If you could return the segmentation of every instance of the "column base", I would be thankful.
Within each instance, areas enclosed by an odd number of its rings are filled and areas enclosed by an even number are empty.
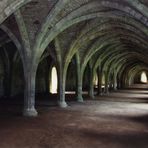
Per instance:
[[[91,99],[94,99],[96,97],[93,95],[89,95]]]
[[[100,96],[104,95],[103,94],[102,92],[99,92],[95,95]]]
[[[103,95],[102,91],[101,93],[99,93],[100,96],[104,96]]]
[[[117,91],[117,88],[112,89],[115,91]]]
[[[103,94],[108,95],[109,95],[109,92],[106,92]]]
[[[28,108],[26,109],[24,109],[23,114],[23,116],[30,117],[37,117],[38,113],[35,108],[32,109]]]
[[[59,107],[64,108],[66,108],[68,106],[66,102],[64,101],[59,101],[58,103]]]
[[[77,97],[77,101],[81,103],[83,103],[84,102],[83,97]]]

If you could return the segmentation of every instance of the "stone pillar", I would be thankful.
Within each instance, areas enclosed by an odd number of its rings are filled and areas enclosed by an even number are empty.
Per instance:
[[[105,93],[108,94],[109,93],[108,86],[109,82],[108,84],[108,75],[106,71],[105,74]]]
[[[77,101],[79,102],[83,102],[82,92],[84,91],[82,89],[83,85],[83,79],[82,81],[83,77],[82,79],[83,75],[82,77],[81,74],[79,70],[77,72],[77,88],[76,93]]]
[[[117,76],[115,72],[114,71],[113,80],[113,88],[115,92],[117,89]]]
[[[77,68],[76,75],[76,80],[77,78],[76,82],[76,86],[77,84],[76,89],[76,97],[78,102],[83,102],[82,91],[83,93],[82,87],[83,89],[83,74],[81,72],[80,63],[79,58],[77,58],[76,63]]]
[[[64,75],[62,67],[60,67],[58,71],[58,88],[59,100],[58,105],[62,108],[66,108],[68,106],[65,100],[65,88],[66,78],[66,74]]]
[[[94,69],[90,68],[90,74],[89,87],[89,92],[88,90],[89,97],[94,98],[94,87],[93,80],[94,80],[93,77],[94,79],[93,70]]]
[[[36,73],[36,69],[34,70],[23,71],[25,72],[25,85],[24,100],[24,109],[23,114],[24,116],[33,117],[37,116],[38,114],[35,108],[35,87]]]

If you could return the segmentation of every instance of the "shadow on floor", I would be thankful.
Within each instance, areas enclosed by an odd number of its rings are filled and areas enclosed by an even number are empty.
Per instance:
[[[82,129],[83,136],[87,137],[87,138],[92,140],[93,141],[97,140],[101,142],[101,143],[105,143],[106,145],[106,147],[110,147],[115,148],[113,147],[128,148],[147,148],[148,142],[148,133],[138,132],[129,132],[125,133],[123,132],[121,133],[117,132],[111,133],[109,130],[108,134],[106,131],[106,133],[98,131],[94,131],[85,129],[83,131]]]

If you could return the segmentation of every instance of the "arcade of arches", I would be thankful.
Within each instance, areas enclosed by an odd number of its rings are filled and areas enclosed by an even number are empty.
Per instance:
[[[72,101],[82,106],[89,101],[97,100],[97,103],[106,96],[112,96],[112,93],[117,93],[126,89],[128,91],[133,89],[139,91],[143,89],[147,90],[148,86],[148,5],[147,0],[1,0],[0,3],[0,96],[3,103],[6,102],[13,104],[13,99],[21,108],[19,113],[23,112],[23,116],[32,117],[42,116],[42,110],[40,113],[40,101],[47,105],[54,103],[59,110],[66,109]],[[96,99],[100,97],[102,99]]]

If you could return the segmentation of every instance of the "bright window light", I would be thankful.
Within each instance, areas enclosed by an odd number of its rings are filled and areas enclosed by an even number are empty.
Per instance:
[[[102,84],[105,85],[105,74],[103,74],[102,79]]]
[[[147,83],[147,77],[145,72],[142,72],[141,77],[141,82],[143,83]]]
[[[53,67],[51,72],[51,76],[50,89],[50,93],[54,94],[57,93],[58,80],[57,79],[57,72],[56,67]]]
[[[93,83],[96,87],[98,84],[98,77],[96,72],[95,74]]]

